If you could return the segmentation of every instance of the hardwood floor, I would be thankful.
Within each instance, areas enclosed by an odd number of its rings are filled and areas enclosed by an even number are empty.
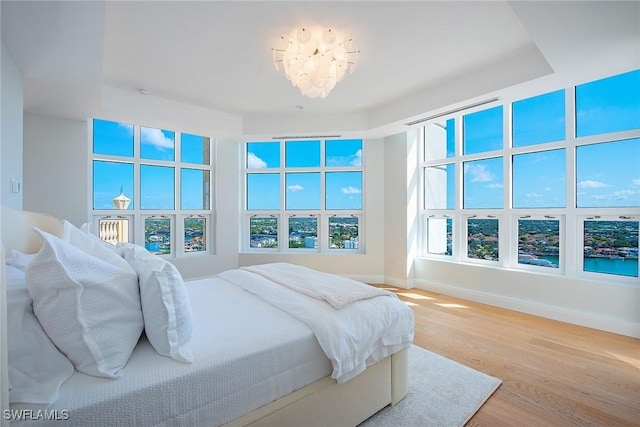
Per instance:
[[[414,310],[416,321],[415,344],[446,357],[503,380],[501,386],[466,425],[471,426],[640,426],[640,340],[498,308],[416,289],[407,290],[384,286],[393,291]]]

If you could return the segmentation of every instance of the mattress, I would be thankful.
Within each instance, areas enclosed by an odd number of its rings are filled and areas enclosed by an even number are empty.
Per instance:
[[[119,379],[98,378],[77,372],[61,386],[59,401],[47,409],[49,417],[52,413],[68,419],[54,424],[84,426],[219,425],[262,406],[331,374],[332,366],[322,350],[311,329],[299,320],[218,277],[186,282],[192,306],[194,325],[191,345],[194,361],[189,365],[158,355],[143,335]],[[41,420],[16,423],[20,425],[43,425]]]

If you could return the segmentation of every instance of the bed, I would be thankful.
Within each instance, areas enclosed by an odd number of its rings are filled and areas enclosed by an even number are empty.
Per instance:
[[[99,377],[74,370],[60,386],[54,403],[48,404],[9,402],[7,344],[2,345],[2,422],[8,425],[8,418],[24,418],[10,425],[40,425],[48,417],[55,420],[55,425],[133,425],[314,426],[355,426],[385,406],[397,404],[407,393],[407,350],[413,339],[413,313],[394,296],[372,295],[362,299],[322,300],[306,289],[292,289],[285,280],[278,284],[282,265],[267,265],[265,270],[259,270],[262,266],[239,268],[208,278],[183,282],[188,297],[192,328],[184,358],[160,354],[148,333],[141,334],[124,365],[118,370],[116,379]],[[47,215],[2,208],[2,241],[6,253],[16,250],[26,254],[38,252],[45,240],[32,229],[36,227],[58,237],[64,235],[63,222]],[[366,330],[377,323],[388,330],[381,335],[348,336],[342,343],[338,332],[343,321],[350,322],[343,334],[353,333],[353,329]],[[7,293],[15,292],[12,288],[7,289],[3,278],[2,291],[2,328],[7,328]],[[352,321],[348,320],[357,306],[360,311]],[[337,350],[332,347],[346,346],[351,348]],[[3,341],[8,334],[2,329]],[[331,304],[341,304],[337,310]]]

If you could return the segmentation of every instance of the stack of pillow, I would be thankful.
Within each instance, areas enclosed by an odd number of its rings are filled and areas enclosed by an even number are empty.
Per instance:
[[[98,377],[117,378],[129,359],[144,330],[148,340],[158,353],[182,362],[192,362],[192,356],[188,348],[192,327],[191,305],[182,277],[173,264],[147,251],[144,247],[132,244],[110,245],[64,221],[62,235],[58,237],[38,229],[34,229],[42,239],[43,246],[38,253],[29,255],[11,251],[7,257],[8,330],[10,402],[50,405],[57,400],[60,385],[73,374],[74,370]]]

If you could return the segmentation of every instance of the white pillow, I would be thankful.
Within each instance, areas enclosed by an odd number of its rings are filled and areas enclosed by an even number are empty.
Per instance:
[[[54,345],[42,329],[33,312],[31,298],[24,284],[24,272],[16,269],[22,276],[16,275],[7,276],[7,309],[8,371],[10,387],[9,394],[9,403],[43,404],[47,406],[57,401],[59,388],[74,372],[74,368],[72,364]]]
[[[36,256],[28,265],[26,273],[26,284],[33,301],[34,312],[51,341],[63,352],[79,371],[95,376],[114,378],[119,376],[120,369],[125,366],[142,332],[143,323],[137,277],[136,273],[125,260],[79,230],[67,230],[64,234],[69,243],[50,234],[35,228],[43,241],[43,246]]]
[[[158,353],[182,362],[191,362],[193,359],[188,347],[192,332],[192,315],[189,297],[181,275],[173,264],[156,255],[150,253],[142,246],[127,243],[123,248],[125,258],[134,268],[138,275],[145,332],[149,341]]]
[[[28,254],[15,250],[11,250],[6,257],[6,264],[17,268],[23,271],[25,271],[27,265],[33,258],[36,254]]]

